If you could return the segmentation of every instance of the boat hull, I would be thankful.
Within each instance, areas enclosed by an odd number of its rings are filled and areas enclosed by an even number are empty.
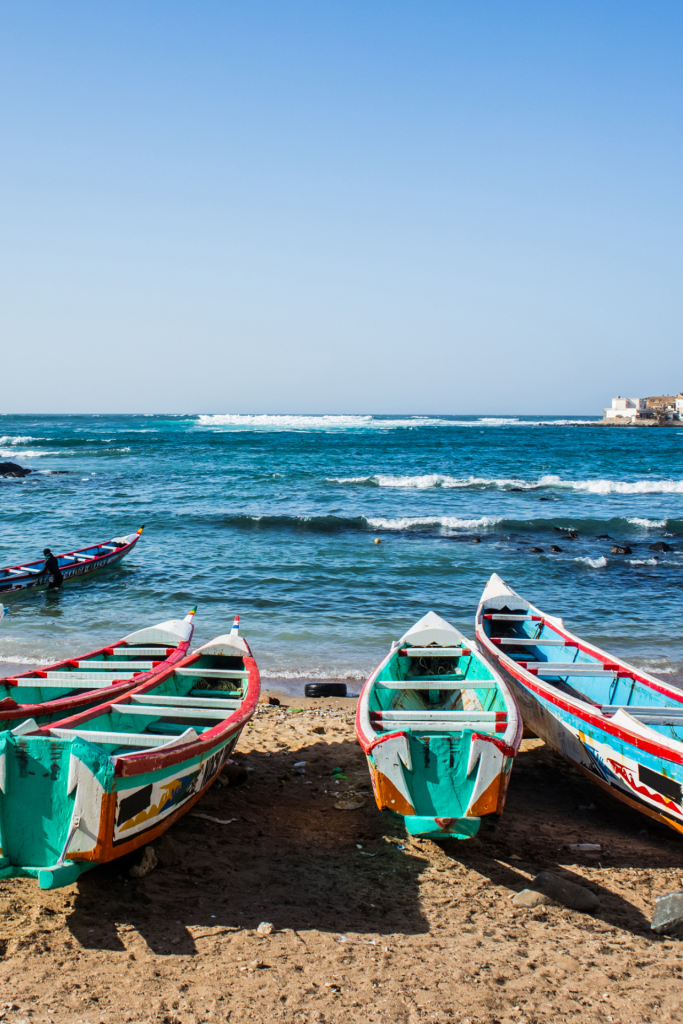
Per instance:
[[[430,612],[402,637],[368,679],[359,698],[355,731],[366,756],[377,807],[402,816],[408,834],[434,838],[468,839],[477,834],[482,816],[502,813],[514,758],[521,742],[522,720],[512,694],[503,679],[485,663],[464,637],[448,623]]]
[[[649,705],[653,711],[683,710],[683,692],[614,657],[568,631],[561,619],[547,615],[521,597],[494,575],[485,591],[477,613],[476,630],[480,648],[488,660],[508,682],[519,706],[525,726],[560,754],[575,768],[617,799],[679,833],[683,832],[683,745],[672,728],[670,736],[659,732],[637,718],[637,706],[630,715],[628,704],[612,704],[609,685],[603,687],[605,677],[615,689],[620,680],[625,680],[628,688],[650,696]],[[565,649],[577,652],[572,661],[559,663],[575,667],[587,678],[599,678],[607,699],[589,701],[573,688],[563,690],[538,674],[544,665],[558,664],[557,658],[532,663],[532,671],[525,665],[518,665],[487,632],[484,615],[503,607],[518,607],[536,621],[549,627]],[[544,640],[540,633],[536,647],[543,648]],[[565,674],[558,670],[553,676],[561,679]],[[595,673],[588,672],[588,666],[595,667]]]
[[[615,798],[678,832],[683,834],[683,809],[680,803],[644,784],[640,778],[644,768],[661,778],[659,785],[667,787],[666,779],[671,775],[672,789],[683,790],[683,765],[671,765],[669,758],[649,753],[636,744],[607,733],[571,710],[559,708],[541,694],[532,692],[526,684],[510,672],[497,660],[497,667],[508,679],[521,711],[525,726],[567,760],[572,766]]]
[[[193,741],[130,755],[108,755],[104,747],[74,734],[69,740],[53,738],[48,728],[21,737],[7,732],[0,735],[0,877],[37,876],[40,888],[49,889],[73,883],[83,871],[118,858],[152,842],[193,806],[213,783],[233,751],[244,728],[253,715],[258,700],[260,681],[256,662],[250,656],[243,659],[249,678],[248,694],[239,710],[214,730]],[[97,708],[60,723],[66,729],[97,716]],[[154,677],[131,692],[143,696],[157,687],[161,679]],[[180,662],[186,668],[196,662],[197,653]],[[116,708],[117,702],[110,702],[98,709]],[[165,676],[171,676],[176,666],[166,669]],[[24,813],[28,804],[32,813]]]
[[[139,539],[140,534],[135,534],[133,538],[129,543],[115,551],[92,559],[92,561],[78,563],[71,566],[61,566],[60,571],[64,582],[97,572],[118,563],[132,551]],[[49,587],[51,577],[49,573],[42,572],[38,574],[27,573],[23,576],[18,575],[11,578],[4,577],[0,579],[0,594],[13,594],[26,590],[33,590]]]

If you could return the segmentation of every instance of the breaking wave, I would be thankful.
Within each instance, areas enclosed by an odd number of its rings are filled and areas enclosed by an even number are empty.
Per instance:
[[[574,559],[575,562],[584,564],[591,568],[597,569],[606,567],[607,563],[607,560],[605,556],[601,556],[597,558],[593,558],[586,556],[578,557]]]
[[[635,559],[629,560],[629,564],[633,566],[647,565],[654,566],[659,564],[657,557],[652,557],[645,559]]]
[[[535,480],[527,480],[513,477],[495,478],[473,476],[457,477],[444,474],[408,475],[375,474],[366,476],[338,477],[326,478],[326,482],[330,483],[405,489],[425,490],[434,488],[453,489],[490,489],[526,491],[555,488],[598,495],[683,494],[683,482],[671,479],[628,481],[607,479],[585,480],[568,480],[554,474],[547,474]],[[666,525],[666,520],[629,519],[630,523],[653,528]]]
[[[646,529],[653,529],[666,527],[668,521],[667,519],[659,520],[650,520],[646,518],[633,517],[626,520],[631,524]]]
[[[229,427],[245,429],[264,428],[278,430],[326,430],[414,428],[424,426],[450,426],[452,421],[436,418],[424,417],[380,418],[369,415],[280,415],[262,414],[258,415],[228,414],[206,415],[198,415],[197,422],[203,427]]]
[[[494,526],[502,521],[500,517],[485,516],[474,519],[467,519],[450,516],[407,517],[407,516],[394,518],[370,518],[366,520],[369,526],[378,530],[400,531],[418,529],[425,527],[438,527],[448,529],[476,529]]]
[[[429,427],[447,427],[466,428],[470,427],[549,426],[580,425],[590,422],[590,418],[582,419],[531,420],[515,417],[467,417],[459,418],[424,416],[385,417],[370,415],[353,415],[235,414],[199,414],[194,422],[203,427],[230,427],[243,430],[260,429],[305,431],[309,430],[390,429]]]

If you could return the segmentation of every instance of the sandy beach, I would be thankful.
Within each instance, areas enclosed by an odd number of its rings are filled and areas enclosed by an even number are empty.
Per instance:
[[[202,1021],[363,1022],[533,1022],[567,1018],[585,1021],[637,1022],[683,1020],[680,944],[651,934],[649,924],[655,895],[681,887],[681,838],[618,805],[574,773],[538,739],[526,739],[516,761],[505,814],[499,821],[485,819],[478,838],[463,843],[407,839],[401,821],[376,811],[363,754],[354,739],[354,699],[312,701],[280,694],[281,706],[268,705],[269,692],[243,736],[234,760],[248,771],[242,785],[217,785],[170,831],[180,860],[135,880],[127,873],[140,855],[92,871],[68,888],[42,893],[33,879],[0,880],[2,1022],[159,1022],[179,1024]],[[599,911],[589,915],[554,906],[523,909],[510,901],[544,867],[588,886],[599,896]],[[600,854],[576,855],[561,848],[577,842],[601,843]],[[336,803],[365,801],[354,810],[339,810]],[[273,925],[270,935],[257,933],[262,921]]]

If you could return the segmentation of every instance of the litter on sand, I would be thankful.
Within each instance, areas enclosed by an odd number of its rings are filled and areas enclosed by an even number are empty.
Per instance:
[[[199,812],[195,812],[190,815],[191,816],[211,821],[216,823],[225,825],[233,822],[238,820],[238,818],[222,819]]]

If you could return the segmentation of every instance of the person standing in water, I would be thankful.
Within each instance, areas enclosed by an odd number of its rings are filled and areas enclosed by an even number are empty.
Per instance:
[[[50,581],[47,589],[56,589],[62,586],[63,581],[63,577],[60,570],[58,560],[49,548],[45,548],[43,552],[46,558],[44,570],[50,574]]]

